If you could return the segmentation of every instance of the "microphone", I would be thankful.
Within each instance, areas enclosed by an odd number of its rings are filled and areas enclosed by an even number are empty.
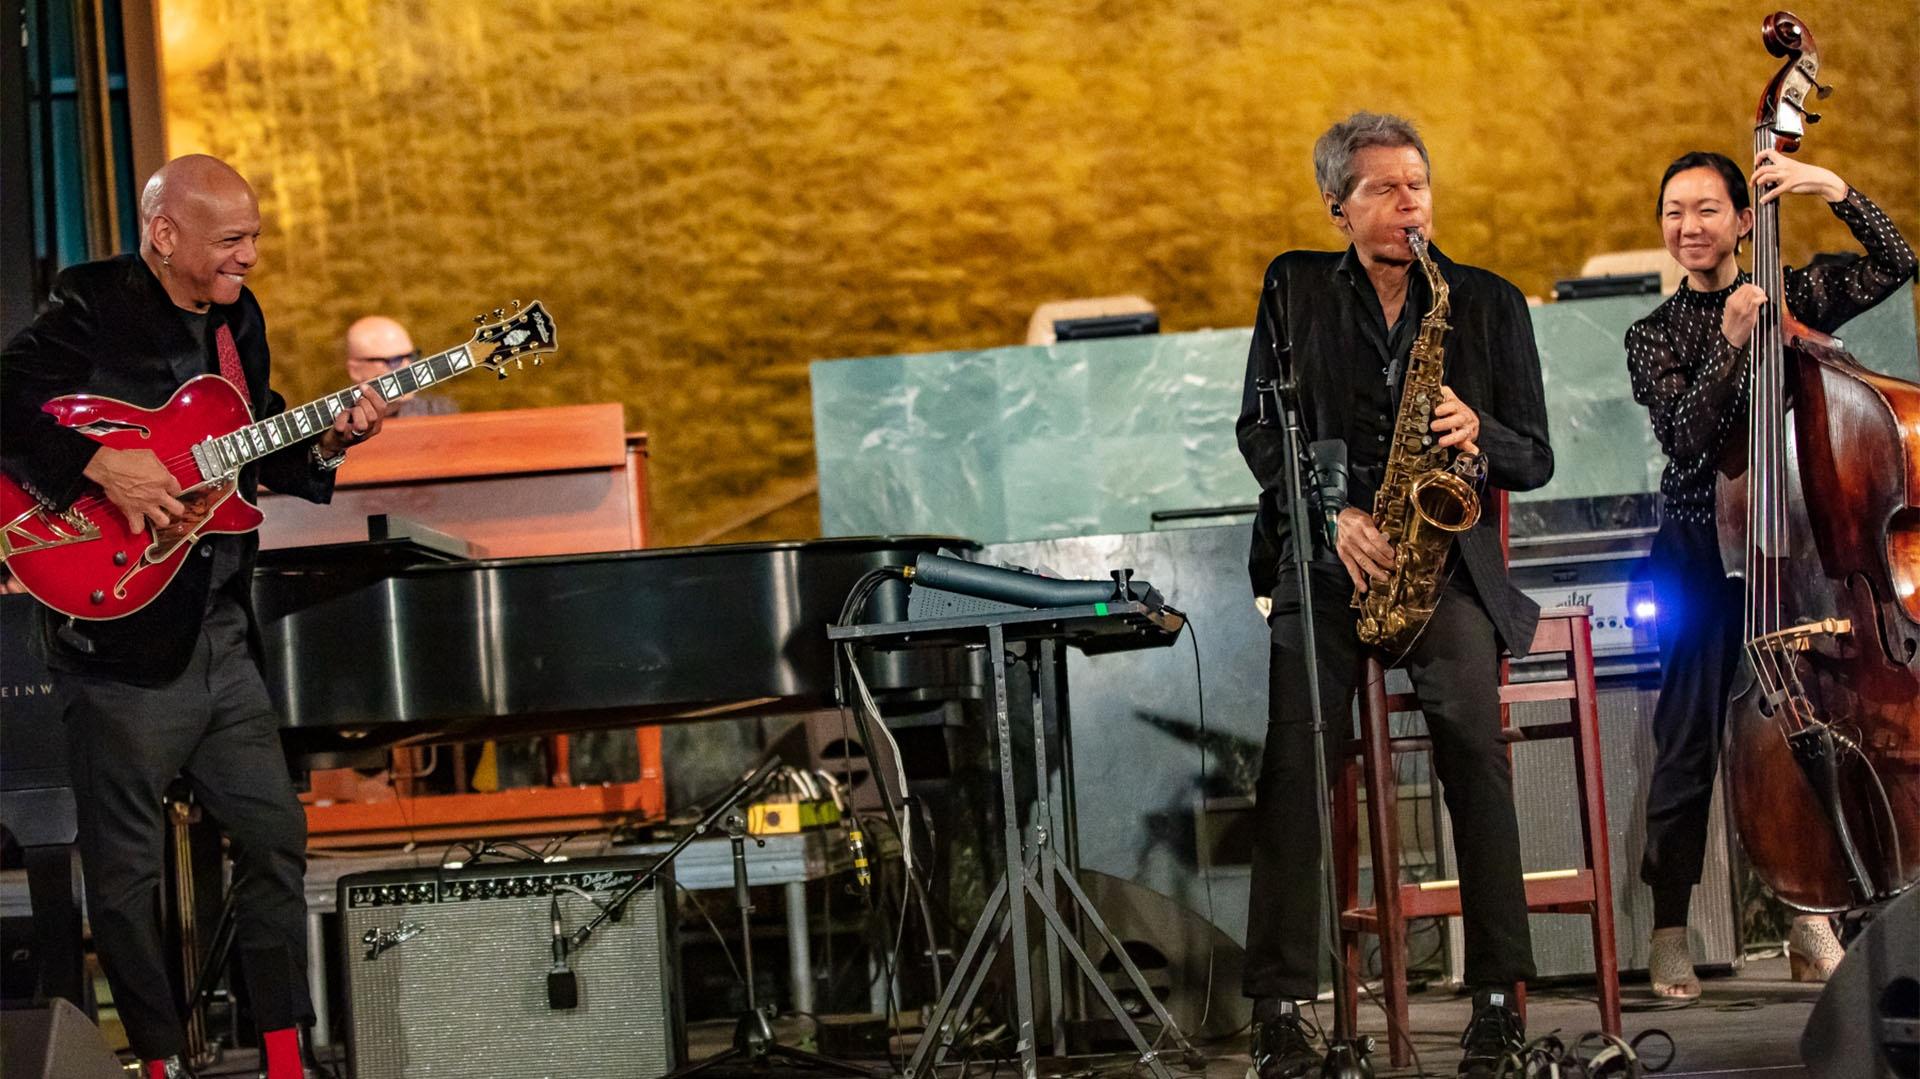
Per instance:
[[[1329,549],[1335,543],[1337,517],[1347,503],[1348,477],[1347,444],[1340,438],[1314,441],[1308,446],[1309,469],[1309,497],[1321,515]]]
[[[557,893],[550,901],[553,964],[547,975],[547,994],[549,1009],[554,1010],[571,1010],[578,1006],[578,981],[568,962],[568,943],[562,929],[558,897]]]
[[[1030,608],[1066,607],[1135,600],[1156,604],[1163,601],[1147,582],[1131,580],[1124,589],[1115,581],[1063,580],[1029,572],[969,562],[936,554],[919,554],[908,574],[910,580],[928,587]]]

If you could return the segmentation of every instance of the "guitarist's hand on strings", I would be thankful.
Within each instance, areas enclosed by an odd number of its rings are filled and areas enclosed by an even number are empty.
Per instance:
[[[177,496],[182,492],[179,483],[152,451],[143,449],[122,450],[101,446],[83,469],[85,476],[99,486],[108,499],[127,519],[130,531],[137,534],[145,530],[149,522],[159,529],[169,525],[173,519],[185,513],[187,509]]]
[[[319,440],[320,452],[327,458],[337,457],[348,449],[376,435],[391,409],[390,403],[383,399],[370,382],[359,385],[359,395],[354,406],[336,416],[331,429],[323,433]]]

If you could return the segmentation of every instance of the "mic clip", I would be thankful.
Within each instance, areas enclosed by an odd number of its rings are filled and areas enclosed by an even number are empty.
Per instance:
[[[1261,376],[1255,378],[1256,414],[1256,425],[1263,427],[1277,427],[1279,420],[1278,396],[1275,380],[1271,377]]]

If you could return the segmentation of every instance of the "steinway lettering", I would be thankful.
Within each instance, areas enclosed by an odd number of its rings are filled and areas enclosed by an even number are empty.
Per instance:
[[[0,699],[43,696],[50,696],[53,692],[53,688],[50,683],[13,683],[9,684],[0,684]]]

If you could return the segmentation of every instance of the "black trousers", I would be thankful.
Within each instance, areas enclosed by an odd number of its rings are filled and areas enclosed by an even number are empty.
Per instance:
[[[162,795],[176,776],[183,776],[230,841],[237,922],[235,942],[259,1029],[282,1029],[313,1017],[306,986],[305,817],[293,791],[271,701],[247,646],[245,613],[228,597],[210,610],[187,671],[169,685],[152,689],[84,675],[56,673],[55,682],[66,724],[89,917],[95,944],[132,1048],[143,1059],[162,1058],[185,1050],[184,1026],[168,972],[169,950],[160,915],[166,824]]]
[[[1741,582],[1724,576],[1714,527],[1669,520],[1656,536],[1651,561],[1662,666],[1661,685],[1652,720],[1654,763],[1647,794],[1645,851],[1639,875],[1656,893],[1657,922],[1684,925],[1687,894],[1701,878],[1710,806],[1726,712],[1743,645],[1744,600]]]
[[[1465,931],[1466,981],[1475,987],[1525,981],[1534,974],[1510,767],[1504,747],[1499,744],[1498,647],[1492,623],[1470,587],[1458,573],[1406,661],[1434,744],[1433,762],[1454,827]],[[1257,823],[1253,848],[1243,989],[1246,996],[1309,999],[1318,994],[1323,914],[1316,779],[1312,754],[1310,696],[1303,650],[1297,571],[1287,567],[1273,595],[1268,732],[1256,792]],[[1316,563],[1312,569],[1322,703],[1328,726],[1329,773],[1337,766],[1339,744],[1353,734],[1353,701],[1364,655],[1350,603],[1352,584],[1340,565]]]

